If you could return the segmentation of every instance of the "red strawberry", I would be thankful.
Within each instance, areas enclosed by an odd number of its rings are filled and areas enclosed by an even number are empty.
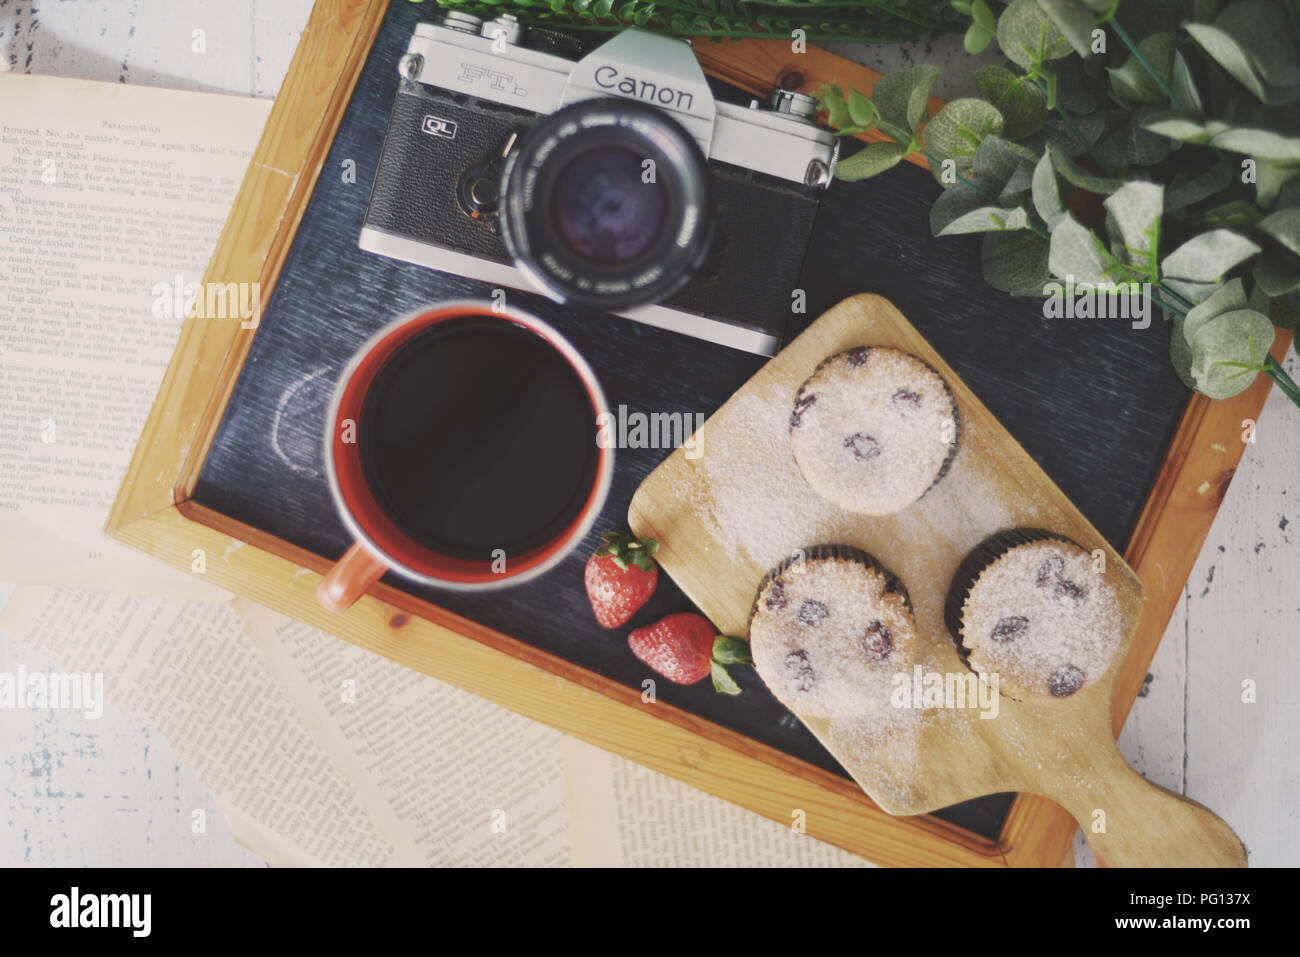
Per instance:
[[[731,695],[739,694],[742,690],[729,675],[725,666],[734,663],[744,663],[749,661],[747,644],[739,639],[718,635],[716,629],[703,617],[694,613],[679,613],[670,615],[651,625],[634,630],[629,636],[629,646],[635,655],[661,675],[676,683],[687,685],[696,683],[707,675],[712,675],[715,691]]]
[[[697,614],[688,612],[669,615],[655,623],[632,631],[628,639],[629,646],[635,655],[658,673],[674,682],[686,685],[693,684],[710,674],[713,644],[717,632],[708,620]]]
[[[598,623],[604,628],[616,628],[627,622],[649,599],[657,587],[658,571],[652,557],[659,545],[652,539],[635,539],[623,533],[607,532],[602,537],[605,543],[588,559],[584,574],[585,587]]]

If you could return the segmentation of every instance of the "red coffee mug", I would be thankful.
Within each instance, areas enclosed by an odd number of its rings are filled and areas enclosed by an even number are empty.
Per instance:
[[[557,564],[581,542],[598,517],[610,489],[613,467],[613,449],[599,448],[593,483],[579,512],[556,537],[511,559],[503,572],[493,568],[493,563],[444,555],[406,534],[379,504],[363,472],[360,444],[346,440],[339,423],[360,422],[363,403],[380,370],[411,338],[439,323],[455,319],[513,323],[542,338],[563,357],[582,383],[597,418],[592,422],[592,441],[595,445],[597,424],[608,411],[607,400],[592,370],[577,350],[552,327],[527,313],[490,303],[466,300],[439,304],[402,316],[378,332],[359,349],[340,376],[328,411],[325,438],[325,462],[331,492],[341,519],[356,541],[321,581],[316,594],[321,604],[332,611],[345,611],[390,570],[419,583],[457,590],[479,590],[515,584],[534,578]]]

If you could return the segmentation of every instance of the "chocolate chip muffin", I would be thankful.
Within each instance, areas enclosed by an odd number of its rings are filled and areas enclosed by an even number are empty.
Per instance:
[[[801,716],[827,718],[862,714],[888,703],[893,674],[910,671],[916,643],[916,626],[906,593],[898,580],[864,552],[847,546],[825,545],[806,550],[804,556],[784,563],[765,578],[758,589],[750,624],[751,654],[758,674],[779,701]]]
[[[1072,696],[1103,676],[1109,668],[1123,640],[1118,596],[1105,575],[1095,570],[1091,554],[1073,542],[1039,529],[1017,529],[996,534],[980,544],[962,562],[948,595],[944,618],[970,668],[982,674],[999,675],[1001,693],[1017,700],[1054,700]]]
[[[790,420],[791,443],[795,461],[810,486],[822,497],[848,510],[871,515],[886,515],[902,510],[919,499],[945,475],[957,451],[961,421],[953,395],[940,375],[919,358],[892,347],[856,347],[825,359],[798,390]]]

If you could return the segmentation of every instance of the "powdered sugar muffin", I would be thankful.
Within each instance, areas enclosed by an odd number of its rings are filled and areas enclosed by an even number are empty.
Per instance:
[[[798,390],[789,425],[795,462],[811,487],[821,496],[848,510],[871,515],[887,515],[911,505],[944,476],[957,450],[960,422],[955,399],[942,378],[926,362],[893,347],[857,347],[825,359]]]
[[[981,674],[999,674],[1001,693],[1018,700],[1067,698],[1100,678],[1109,668],[1124,638],[1121,611],[1116,590],[1094,566],[1091,554],[1073,543],[1040,529],[1021,529],[995,534],[973,550],[960,567],[950,591],[945,611],[946,621],[970,667]]]
[[[751,654],[758,674],[779,701],[800,715],[825,718],[860,714],[888,703],[893,673],[910,670],[915,651],[916,627],[905,589],[868,554],[849,547],[831,545],[808,549],[804,558],[787,562],[768,575],[760,584],[750,622]]]

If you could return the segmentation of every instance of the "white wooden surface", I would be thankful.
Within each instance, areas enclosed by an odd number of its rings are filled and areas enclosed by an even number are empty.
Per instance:
[[[1293,692],[1300,684],[1300,530],[1300,412],[1275,391],[1230,490],[1152,668],[1152,678],[1121,736],[1121,749],[1147,777],[1212,807],[1242,835],[1256,866],[1300,865],[1300,697]],[[146,864],[255,866],[261,862],[235,844],[219,815],[210,812],[208,834],[193,835],[187,823],[194,808],[212,809],[211,797],[162,741],[109,708],[91,734],[75,715],[5,712],[0,720],[0,777],[10,810],[0,831],[0,863],[47,865]],[[312,3],[308,0],[0,0],[0,69],[268,97],[275,96]],[[952,38],[905,49],[836,48],[839,52],[879,69],[930,61],[946,68],[937,95],[960,96],[972,65]],[[0,670],[49,665],[21,654],[8,637],[0,634]],[[1242,683],[1250,679],[1257,685],[1257,703],[1242,703]],[[193,30],[205,30],[206,54],[191,53]],[[1090,860],[1081,838],[1075,852],[1080,864]],[[1287,368],[1300,378],[1300,364],[1292,354]],[[0,584],[0,604],[9,590]]]

